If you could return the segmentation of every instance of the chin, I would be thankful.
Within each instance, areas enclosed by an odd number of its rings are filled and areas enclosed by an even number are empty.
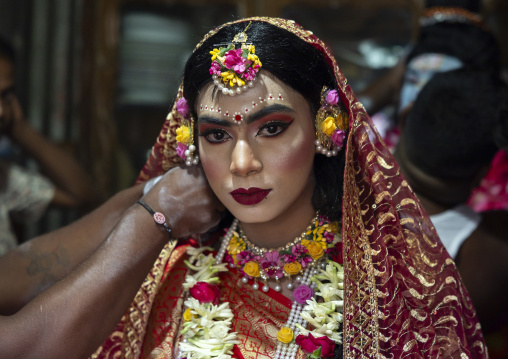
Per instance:
[[[264,223],[273,220],[276,216],[272,208],[262,204],[251,206],[246,206],[236,203],[226,206],[230,213],[241,222],[244,223],[254,224],[255,223]]]

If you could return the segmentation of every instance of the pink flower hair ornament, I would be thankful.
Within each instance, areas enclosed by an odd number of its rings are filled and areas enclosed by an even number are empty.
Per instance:
[[[315,139],[316,152],[327,156],[328,157],[336,156],[343,147],[347,129],[348,129],[348,114],[345,110],[341,109],[339,96],[337,90],[331,90],[325,87],[324,87],[321,94],[321,107],[318,111],[315,122],[316,132],[316,141]]]
[[[254,85],[257,74],[262,66],[262,64],[255,52],[255,46],[246,42],[248,38],[245,32],[250,24],[249,24],[243,32],[237,34],[234,38],[231,44],[223,47],[215,48],[210,52],[212,62],[209,71],[212,76],[214,84],[225,94],[233,95],[241,93]],[[240,48],[235,48],[235,43],[240,43]]]

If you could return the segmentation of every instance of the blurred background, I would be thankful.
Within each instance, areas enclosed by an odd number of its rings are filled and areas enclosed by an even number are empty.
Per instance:
[[[0,35],[12,42],[17,53],[15,72],[16,92],[29,123],[49,139],[74,155],[91,175],[100,195],[97,204],[117,191],[133,184],[148,155],[162,125],[179,83],[185,60],[197,42],[212,27],[233,19],[250,16],[278,16],[292,19],[311,30],[331,47],[352,87],[358,91],[396,64],[406,52],[418,29],[418,20],[423,8],[423,0],[299,0],[210,0],[206,1],[146,0],[0,0]],[[508,0],[484,1],[482,11],[487,23],[498,38],[502,52],[502,67],[508,69]],[[51,209],[43,220],[20,231],[25,239],[65,224],[93,208],[93,204],[89,208],[70,210]],[[1,155],[11,157],[29,167],[31,160],[4,141],[0,145]]]

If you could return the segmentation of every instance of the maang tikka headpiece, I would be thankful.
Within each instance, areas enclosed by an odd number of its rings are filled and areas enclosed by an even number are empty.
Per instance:
[[[343,146],[346,133],[348,126],[348,113],[344,110],[342,110],[339,104],[340,100],[337,90],[331,90],[324,86],[321,92],[321,106],[316,116],[315,129],[316,127],[316,138],[315,143],[316,147],[316,151],[329,157],[336,156]]]
[[[248,38],[246,31],[251,24],[250,22],[243,31],[235,35],[231,43],[218,45],[220,47],[210,51],[212,63],[209,71],[213,78],[214,84],[225,94],[233,95],[239,94],[253,86],[255,80],[258,72],[262,65],[255,53],[255,46],[251,43],[247,42]],[[236,48],[237,44],[241,47]]]

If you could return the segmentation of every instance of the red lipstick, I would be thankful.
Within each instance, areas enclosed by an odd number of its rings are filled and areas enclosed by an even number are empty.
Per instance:
[[[230,193],[235,200],[239,203],[243,205],[254,205],[259,203],[266,198],[269,193],[272,189],[263,189],[252,187],[248,189],[240,188],[235,190]]]

